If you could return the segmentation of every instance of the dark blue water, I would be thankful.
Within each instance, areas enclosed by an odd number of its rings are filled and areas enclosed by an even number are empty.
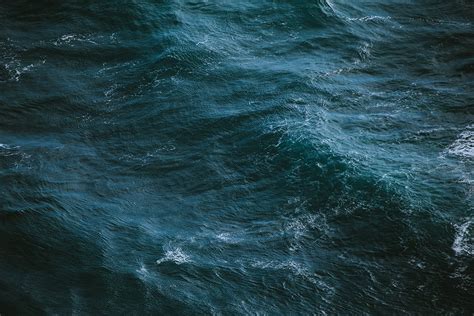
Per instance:
[[[323,1],[261,0],[226,1],[148,0],[93,1],[79,0],[1,1],[0,6],[0,314],[269,314],[474,314],[474,3],[470,1],[404,0]]]

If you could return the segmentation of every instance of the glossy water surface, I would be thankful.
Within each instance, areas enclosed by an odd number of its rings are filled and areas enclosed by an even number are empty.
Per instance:
[[[103,0],[0,1],[0,314],[64,314],[283,314],[438,313],[473,314],[474,305],[474,3],[470,1],[406,0],[241,0]]]

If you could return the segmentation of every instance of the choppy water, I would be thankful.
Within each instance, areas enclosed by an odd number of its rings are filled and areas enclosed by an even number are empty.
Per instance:
[[[0,2],[0,313],[97,314],[189,313],[222,314],[446,313],[469,314],[474,313],[474,28],[474,5],[471,1],[399,0],[239,1],[135,0],[97,1],[21,0]]]

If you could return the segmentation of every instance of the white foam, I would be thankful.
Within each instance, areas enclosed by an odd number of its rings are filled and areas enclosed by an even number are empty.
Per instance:
[[[93,44],[97,44],[98,43],[91,39],[94,36],[88,35],[67,34],[65,34],[55,41],[54,40],[54,45],[57,46],[65,44],[71,44],[72,47],[74,43],[79,42],[85,42]]]
[[[136,270],[137,273],[143,276],[145,276],[149,274],[149,272],[145,265],[142,263],[140,263],[140,268]]]
[[[456,231],[455,238],[452,247],[456,255],[474,255],[474,232],[472,232],[471,224],[472,224],[474,220],[470,219],[464,223],[460,225],[455,225]]]
[[[465,131],[461,133],[458,137],[447,149],[448,153],[454,155],[466,158],[474,158],[474,125],[469,125]]]
[[[292,219],[284,225],[285,232],[291,236],[291,240],[290,251],[295,251],[301,247],[300,240],[305,236],[309,234],[312,230],[316,230],[321,233],[326,233],[329,229],[329,227],[326,220],[324,216],[320,215],[310,214],[306,214]]]
[[[75,35],[64,35],[62,36],[61,36],[60,40],[63,41],[69,41],[75,38]]]
[[[9,79],[7,80],[12,81],[19,82],[23,74],[31,72],[33,69],[41,65],[46,63],[46,60],[42,60],[34,64],[31,64],[24,66],[21,61],[15,58],[15,56],[9,59],[11,60],[4,65],[9,75]]]
[[[386,20],[390,20],[393,18],[390,16],[379,16],[373,15],[375,16],[368,16],[353,18],[348,17],[347,20],[350,21],[361,21],[363,22],[375,20],[380,20],[384,21]]]
[[[235,244],[239,242],[240,240],[240,239],[233,235],[229,233],[218,233],[220,234],[216,235],[217,239],[219,239],[219,240],[229,244]]]
[[[185,253],[184,253],[182,249],[178,247],[170,250],[167,250],[164,257],[156,261],[157,265],[166,262],[173,262],[177,264],[181,264],[185,263],[190,262],[190,256]]]
[[[137,275],[141,280],[145,282],[150,281],[153,277],[149,270],[148,270],[146,266],[143,262],[139,262],[139,267],[135,270],[137,274]]]

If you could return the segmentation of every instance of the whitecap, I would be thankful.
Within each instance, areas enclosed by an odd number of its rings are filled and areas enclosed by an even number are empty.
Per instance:
[[[53,43],[55,46],[59,46],[65,44],[70,44],[72,47],[75,43],[82,42],[86,42],[92,44],[96,44],[98,43],[91,39],[94,37],[90,35],[88,35],[64,34],[66,35],[63,35],[59,38]]]
[[[185,253],[184,253],[182,249],[178,247],[170,250],[167,250],[164,257],[156,261],[157,265],[166,262],[173,262],[179,265],[185,263],[190,262],[190,256]]]
[[[224,242],[229,243],[233,243],[235,241],[231,234],[227,233],[221,233],[216,235],[217,239],[218,239]]]
[[[143,276],[145,276],[149,274],[149,272],[145,265],[142,263],[140,263],[140,265],[139,269],[136,270],[137,273]]]
[[[139,267],[135,270],[138,276],[141,280],[145,282],[152,278],[152,276],[150,272],[147,268],[143,262],[139,262]]]
[[[455,225],[456,231],[455,238],[452,247],[456,255],[474,255],[474,233],[472,230],[471,224],[474,222],[470,219],[464,223],[460,225]]]
[[[372,16],[366,16],[353,18],[349,17],[346,19],[349,21],[361,21],[363,22],[375,20],[382,20],[382,21],[386,20],[390,20],[393,18],[390,16],[379,16],[376,15]]]
[[[23,74],[29,73],[35,68],[46,63],[46,60],[42,60],[36,63],[27,65],[23,65],[21,61],[15,58],[11,58],[8,62],[4,64],[4,67],[10,77],[6,80],[12,81],[19,82]]]
[[[310,214],[306,214],[292,219],[284,225],[284,231],[289,235],[290,239],[290,251],[295,251],[301,247],[300,241],[303,237],[307,236],[309,237],[310,232],[315,230],[319,233],[327,233],[330,229],[325,217],[321,215]]]
[[[448,147],[447,152],[452,155],[467,158],[474,158],[474,125],[472,125],[467,127],[467,130],[462,132],[454,142]]]

